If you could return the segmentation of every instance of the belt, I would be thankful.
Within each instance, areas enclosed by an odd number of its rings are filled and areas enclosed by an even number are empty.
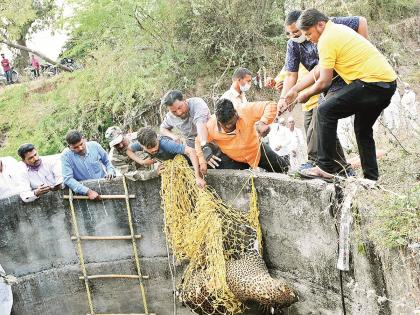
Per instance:
[[[375,86],[382,88],[387,89],[394,87],[396,84],[396,80],[389,82],[367,82],[361,81],[365,84]]]

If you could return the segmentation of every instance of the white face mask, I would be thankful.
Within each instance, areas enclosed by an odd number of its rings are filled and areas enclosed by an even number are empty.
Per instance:
[[[299,44],[304,42],[305,40],[306,42],[306,38],[304,34],[302,34],[298,37],[292,37],[291,40],[297,43],[299,43]]]
[[[246,92],[247,91],[251,88],[251,84],[247,84],[247,83],[244,85],[240,85],[240,89],[242,92]]]

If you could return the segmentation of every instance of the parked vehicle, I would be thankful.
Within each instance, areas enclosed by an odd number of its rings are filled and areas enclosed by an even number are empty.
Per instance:
[[[25,73],[30,80],[32,80],[36,79],[35,73],[35,69],[31,66],[27,66],[29,67],[24,68]]]
[[[12,70],[12,83],[18,83],[19,81],[19,74],[12,66],[11,72]],[[7,85],[7,80],[5,74],[6,73],[2,73],[1,75],[0,73],[0,85]]]
[[[57,75],[60,71],[58,67],[54,65],[47,63],[45,63],[40,65],[42,75],[49,77],[51,77]]]
[[[70,58],[63,58],[62,60],[61,58],[60,64],[66,66],[74,71],[75,70],[81,69],[82,67],[81,65],[77,63],[74,59]]]
[[[19,74],[13,67],[12,69],[12,83],[18,83],[19,81]]]

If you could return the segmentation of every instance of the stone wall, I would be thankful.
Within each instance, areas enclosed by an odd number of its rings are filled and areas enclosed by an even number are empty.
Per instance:
[[[264,258],[273,276],[284,279],[299,292],[300,301],[288,309],[290,314],[342,314],[342,309],[339,273],[336,268],[337,238],[333,207],[335,195],[334,186],[320,181],[303,181],[293,179],[285,175],[263,173],[256,176],[255,183],[258,194],[264,245]],[[53,192],[30,204],[25,204],[16,197],[0,200],[0,262],[6,271],[19,277],[19,281],[13,288],[15,304],[13,314],[87,314],[88,310],[84,284],[78,277],[81,273],[74,242],[69,238],[73,235],[68,201],[63,200],[63,192]],[[160,315],[174,314],[173,285],[169,269],[163,225],[163,215],[160,205],[160,183],[158,178],[142,182],[129,182],[129,191],[137,197],[131,201],[135,232],[144,236],[137,242],[142,259],[142,272],[150,277],[145,283],[147,292],[149,311]],[[129,235],[125,200],[106,200],[97,202],[79,201],[75,202],[81,235]],[[130,241],[83,241],[88,274],[123,273],[135,274],[135,265],[131,259]],[[108,280],[92,280],[92,290],[97,312],[131,313],[143,311],[137,280]],[[373,267],[368,257],[355,254],[353,261],[358,264],[349,272],[343,275],[345,302],[348,313],[359,314],[387,314],[390,308],[378,306],[375,300],[368,300],[366,296],[348,288],[345,283],[357,281],[365,290],[384,290],[369,270]],[[243,211],[248,210],[248,196],[250,188],[247,183],[250,173],[246,171],[211,171],[207,181],[221,197]],[[121,178],[111,182],[95,181],[86,184],[102,194],[124,194]],[[176,301],[177,315],[190,314],[189,310]],[[253,305],[245,314],[262,314],[261,309]],[[179,266],[175,274],[179,278],[182,271]]]

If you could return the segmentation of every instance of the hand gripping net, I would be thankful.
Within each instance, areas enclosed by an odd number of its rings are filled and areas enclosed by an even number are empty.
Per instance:
[[[257,197],[252,178],[251,182],[250,211],[247,213],[236,210],[224,203],[211,188],[199,189],[196,184],[194,175],[183,156],[177,156],[173,160],[165,162],[162,178],[161,194],[165,220],[165,230],[168,241],[173,253],[178,261],[189,261],[178,287],[181,300],[198,314],[231,314],[240,313],[244,308],[243,303],[233,294],[228,285],[226,268],[229,262],[243,258],[246,253],[254,252],[262,260],[258,253],[261,248],[261,231],[258,219]]]

